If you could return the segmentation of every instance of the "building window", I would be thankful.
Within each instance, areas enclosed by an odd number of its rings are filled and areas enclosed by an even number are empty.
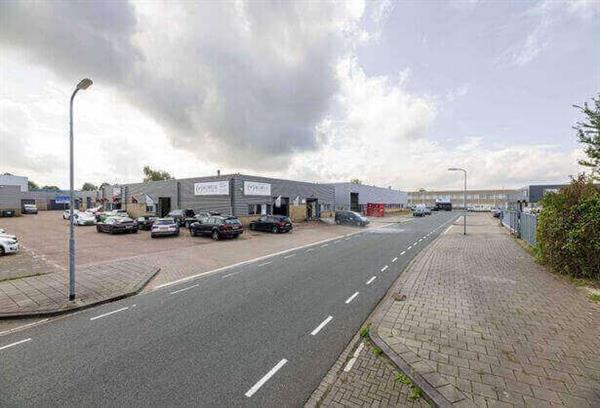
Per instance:
[[[248,215],[253,215],[260,214],[260,205],[254,204],[249,204],[248,207]]]

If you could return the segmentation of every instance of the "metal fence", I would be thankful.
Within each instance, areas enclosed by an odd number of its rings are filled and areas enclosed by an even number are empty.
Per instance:
[[[502,214],[502,224],[510,230],[515,235],[519,238],[521,238],[528,242],[528,244],[532,246],[536,245],[536,238],[537,218],[535,215],[517,211],[505,210]]]

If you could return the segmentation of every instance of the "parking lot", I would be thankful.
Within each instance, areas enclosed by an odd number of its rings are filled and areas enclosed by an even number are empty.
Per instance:
[[[207,237],[191,237],[187,229],[182,228],[179,237],[151,238],[149,231],[140,231],[136,234],[119,234],[111,235],[97,232],[94,226],[76,226],[76,260],[78,266],[117,262],[126,259],[160,268],[161,270],[149,284],[147,289],[195,274],[235,263],[357,231],[357,227],[334,225],[318,222],[306,222],[294,225],[293,233],[275,234],[247,230],[237,239],[227,239],[215,241]],[[43,211],[36,215],[0,219],[0,227],[18,236],[20,244],[28,251],[44,259],[55,267],[66,270],[68,259],[68,221],[62,218],[62,211]],[[368,227],[372,228],[388,221],[397,221],[397,217],[379,219]],[[0,262],[9,263],[8,257],[4,257]]]

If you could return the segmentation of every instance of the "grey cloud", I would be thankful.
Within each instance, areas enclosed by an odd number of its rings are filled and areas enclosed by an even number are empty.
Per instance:
[[[349,50],[344,26],[356,22],[357,16],[344,12],[340,5],[304,2],[242,3],[219,2],[155,3],[97,2],[90,3],[54,2],[3,2],[0,6],[0,46],[15,50],[35,62],[49,67],[66,80],[73,82],[85,75],[92,77],[98,86],[111,86],[123,93],[131,102],[162,124],[173,145],[194,152],[200,158],[218,154],[218,161],[231,166],[243,166],[260,169],[279,168],[286,165],[286,157],[294,153],[318,149],[315,126],[323,119],[338,87],[334,70],[336,60]]]

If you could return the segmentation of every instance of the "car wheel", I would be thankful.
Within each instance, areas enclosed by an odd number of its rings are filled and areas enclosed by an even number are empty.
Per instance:
[[[114,231],[112,227],[109,229],[109,234],[112,234],[110,235],[114,234]]]
[[[137,234],[138,233],[138,229],[136,229],[132,231],[132,233]]]
[[[212,233],[212,239],[216,241],[217,240],[219,240],[219,234],[217,230],[214,230]]]
[[[96,229],[98,233],[101,233],[102,232],[100,226],[97,226]]]
[[[249,226],[250,230],[255,230],[255,228],[254,224],[250,224]]]
[[[151,238],[155,238],[157,237],[153,234],[151,234]]]
[[[4,247],[0,246],[0,256],[3,256],[5,253]]]
[[[340,225],[341,223],[342,222],[338,219],[336,219],[335,222],[337,225]]]
[[[277,233],[278,231],[277,227],[275,226],[273,226],[271,230],[272,233]]]
[[[192,237],[196,236],[196,234],[194,230],[192,229],[190,229],[190,234]]]
[[[239,238],[240,234],[237,234],[235,235],[234,236],[235,239]]]

